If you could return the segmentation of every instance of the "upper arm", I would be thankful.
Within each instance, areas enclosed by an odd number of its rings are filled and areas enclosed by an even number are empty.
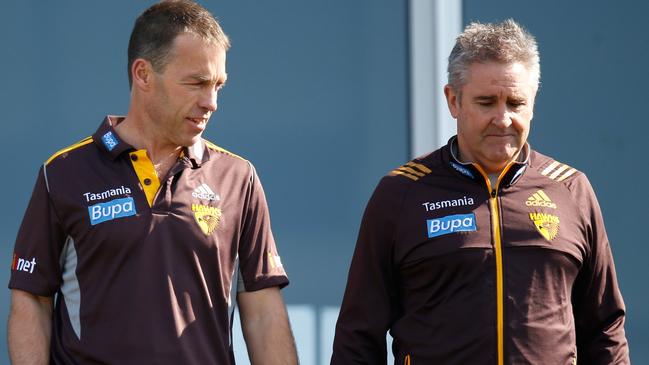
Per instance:
[[[51,313],[53,304],[53,300],[52,297],[39,296],[19,289],[11,289],[11,313],[12,315],[17,312],[26,311],[34,311],[39,310],[45,313]]]
[[[247,292],[241,292],[237,294],[237,299],[242,323],[257,320],[267,315],[278,314],[285,316],[285,305],[279,288],[275,286],[255,291]]]

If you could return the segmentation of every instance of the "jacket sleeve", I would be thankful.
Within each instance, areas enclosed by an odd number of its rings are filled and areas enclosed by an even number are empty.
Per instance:
[[[395,220],[398,216],[400,200],[386,181],[387,177],[380,183],[370,200],[364,213],[356,246],[349,273],[348,280],[337,324],[333,347],[331,365],[356,364],[386,364],[386,334],[395,316],[397,290],[395,283],[395,275],[393,267],[393,238],[396,227]]]
[[[624,331],[625,313],[625,308],[618,284],[611,250],[607,236],[601,211],[593,189],[585,176],[582,175],[576,178],[574,191],[578,194],[576,201],[581,202],[585,221],[584,230],[589,250],[573,289],[573,306],[576,328],[578,358],[578,363],[593,364],[630,364],[628,346]]]

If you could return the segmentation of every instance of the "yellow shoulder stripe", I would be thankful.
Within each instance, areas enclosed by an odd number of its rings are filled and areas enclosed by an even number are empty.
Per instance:
[[[397,168],[391,171],[391,174],[396,175],[401,175],[406,177],[416,182],[419,178],[423,177],[432,172],[432,170],[422,164],[410,161],[404,165]]]
[[[222,148],[218,146],[207,140],[203,139],[207,147],[218,152],[222,153],[241,159],[245,161],[245,158],[242,157]]]
[[[411,174],[414,175],[421,177],[425,176],[425,174],[415,169],[409,167],[401,166],[403,167],[399,167],[397,170],[403,171]]]
[[[410,174],[406,172],[401,171],[397,169],[394,170],[390,172],[393,174],[398,175],[402,175],[409,178],[414,181],[416,181],[420,178],[418,177]]]
[[[577,172],[577,170],[565,164],[561,163],[557,161],[553,161],[543,170],[541,172],[542,175],[556,181],[562,181],[571,176]]]
[[[419,169],[425,173],[428,174],[432,172],[429,168],[422,164],[416,163],[412,162],[408,162],[406,165],[418,168]]]
[[[45,163],[47,166],[50,162],[58,157],[63,154],[78,148],[93,142],[92,136],[90,136],[68,147],[62,149],[53,154]]]

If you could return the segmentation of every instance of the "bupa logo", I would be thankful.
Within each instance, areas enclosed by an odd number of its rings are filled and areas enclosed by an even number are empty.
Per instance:
[[[107,202],[94,205],[88,207],[91,225],[95,225],[110,220],[131,216],[136,214],[136,210],[132,196],[127,198],[117,199]]]
[[[427,227],[428,237],[431,238],[456,232],[476,231],[475,216],[472,212],[469,214],[461,214],[432,219],[427,220]]]
[[[32,258],[31,261],[27,259],[25,259],[18,257],[14,252],[11,269],[15,271],[20,271],[27,272],[31,274],[37,264],[35,258]]]
[[[111,131],[110,131],[106,133],[101,137],[104,144],[108,150],[108,151],[112,151],[118,144],[119,143],[117,139]]]

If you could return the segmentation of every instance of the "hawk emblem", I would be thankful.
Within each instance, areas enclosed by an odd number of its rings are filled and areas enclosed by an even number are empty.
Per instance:
[[[559,229],[559,218],[554,215],[543,213],[529,213],[530,217],[534,224],[537,230],[546,240],[551,241],[557,236]]]
[[[211,235],[215,231],[218,226],[222,216],[222,212],[219,208],[198,204],[192,204],[192,211],[194,212],[194,216],[197,223],[200,228],[205,235]]]

